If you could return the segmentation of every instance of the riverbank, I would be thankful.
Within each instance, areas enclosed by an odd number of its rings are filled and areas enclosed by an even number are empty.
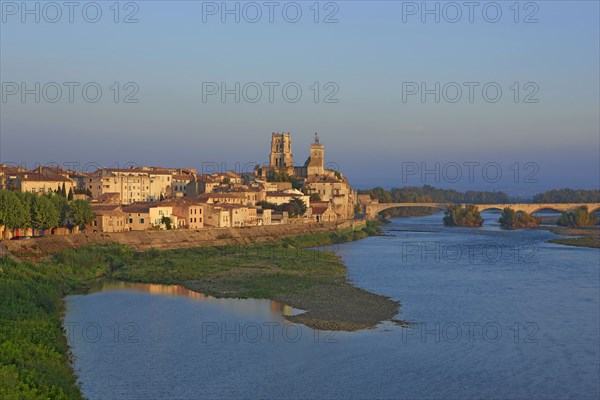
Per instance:
[[[541,226],[537,229],[542,229],[550,231],[558,235],[565,236],[569,236],[571,237],[557,238],[548,240],[548,243],[552,243],[578,247],[600,248],[600,227],[586,228],[575,228],[556,226],[551,227],[547,226]]]
[[[123,256],[113,260],[111,279],[134,282],[182,285],[188,289],[217,297],[242,298],[265,298],[281,302],[306,312],[288,319],[316,329],[352,331],[374,327],[382,321],[391,320],[399,311],[399,304],[391,299],[356,288],[348,280],[345,267],[335,252],[313,249],[316,247],[357,240],[378,233],[374,225],[370,223],[367,228],[355,231],[324,232],[284,238],[280,242],[271,244],[233,245],[217,248],[207,247],[160,251],[152,251]]]
[[[112,233],[97,233],[84,231],[78,234],[62,236],[51,236],[36,238],[29,240],[10,240],[2,242],[11,256],[23,261],[39,262],[45,258],[62,251],[99,244],[118,243],[132,248],[138,251],[145,251],[153,249],[163,250],[207,246],[222,246],[236,244],[267,243],[280,241],[282,238],[322,232],[331,232],[339,230],[360,229],[366,226],[365,219],[335,222],[313,223],[294,223],[282,225],[273,225],[233,228],[206,228],[195,230],[188,229],[135,231]]]
[[[85,292],[95,279],[103,277],[134,282],[180,284],[190,289],[219,297],[245,298],[269,298],[308,312],[289,318],[317,329],[353,331],[373,327],[384,320],[393,320],[400,308],[399,303],[385,297],[356,288],[348,280],[345,267],[335,252],[307,249],[332,244],[361,239],[378,232],[372,223],[364,229],[308,233],[299,236],[283,238],[279,242],[181,248],[169,250],[138,251],[126,245],[115,243],[100,243],[96,245],[72,248],[52,256],[39,263],[20,262],[4,257],[0,266],[0,398],[55,399],[81,399],[81,394],[70,361],[70,353],[61,323],[64,295]]]

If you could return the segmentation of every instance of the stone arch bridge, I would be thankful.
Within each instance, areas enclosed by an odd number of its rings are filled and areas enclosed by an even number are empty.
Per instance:
[[[522,211],[530,214],[541,210],[546,209],[562,212],[572,210],[581,206],[587,206],[589,212],[594,212],[600,210],[600,203],[542,203],[538,204],[526,203],[518,203],[514,204],[474,204],[480,212],[491,209],[500,210],[509,207],[516,211]],[[444,210],[449,203],[371,203],[363,206],[365,215],[369,219],[376,219],[378,213],[388,209],[400,207],[421,207],[434,208]]]

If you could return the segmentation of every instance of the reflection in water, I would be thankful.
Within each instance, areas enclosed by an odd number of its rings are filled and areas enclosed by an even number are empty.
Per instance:
[[[145,293],[162,296],[185,297],[193,301],[204,302],[211,302],[249,312],[265,311],[264,303],[270,302],[270,310],[272,314],[287,316],[293,316],[305,312],[275,301],[264,299],[244,299],[244,301],[239,301],[239,299],[225,298],[218,298],[202,293],[190,290],[180,285],[171,285],[155,284],[137,283],[118,281],[100,280],[90,288],[89,293],[117,291],[122,290]]]
[[[200,399],[267,398],[312,399],[383,398],[537,399],[558,398],[597,399],[600,393],[599,296],[598,249],[573,248],[545,242],[556,235],[542,229],[501,230],[497,214],[481,213],[485,221],[481,228],[443,227],[440,213],[430,216],[398,219],[383,228],[386,235],[338,245],[333,249],[346,262],[350,280],[359,287],[402,301],[401,319],[420,322],[406,329],[389,324],[382,329],[340,333],[319,331],[285,320],[286,306],[268,300],[238,299],[216,299],[181,287],[113,282],[99,284],[99,293],[66,297],[65,325],[76,333],[68,336],[84,397],[91,399]],[[452,250],[465,250],[457,256]]]

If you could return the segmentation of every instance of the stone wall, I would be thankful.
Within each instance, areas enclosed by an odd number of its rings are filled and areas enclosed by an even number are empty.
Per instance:
[[[338,223],[334,222],[290,225],[276,225],[235,228],[207,228],[196,230],[185,229],[166,231],[138,231],[111,233],[100,233],[84,232],[77,234],[57,237],[53,236],[36,238],[28,240],[8,241],[3,241],[7,251],[15,258],[24,261],[32,261],[36,262],[54,253],[71,248],[75,248],[98,243],[119,243],[127,245],[139,251],[144,251],[152,248],[164,250],[190,247],[211,246],[217,246],[231,244],[244,244],[270,242],[275,242],[284,237],[295,236],[303,234],[330,231],[341,229],[361,229],[364,225],[364,221],[346,221]]]

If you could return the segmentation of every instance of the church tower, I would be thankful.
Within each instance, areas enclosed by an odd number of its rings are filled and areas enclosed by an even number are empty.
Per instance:
[[[272,132],[271,150],[269,160],[270,164],[269,166],[277,170],[282,169],[293,172],[293,158],[291,150],[291,140],[290,133],[278,133]]]
[[[310,153],[307,168],[307,173],[308,177],[318,175],[322,175],[325,173],[324,162],[324,145],[320,143],[319,137],[317,133],[315,133],[314,142],[310,146]]]

